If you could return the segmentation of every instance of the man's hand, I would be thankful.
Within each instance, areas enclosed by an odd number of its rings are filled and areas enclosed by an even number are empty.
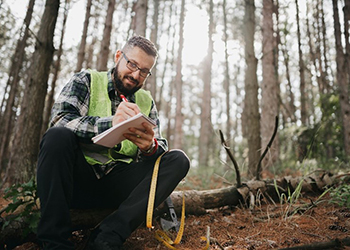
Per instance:
[[[129,130],[131,133],[124,134],[125,137],[139,147],[140,150],[145,151],[149,150],[152,146],[154,141],[154,133],[153,128],[150,124],[146,123],[143,123],[144,130],[140,130],[136,128],[130,128]]]
[[[116,112],[113,118],[112,123],[113,126],[128,119],[133,116],[141,112],[140,111],[139,107],[134,103],[128,102],[121,102],[118,107]]]

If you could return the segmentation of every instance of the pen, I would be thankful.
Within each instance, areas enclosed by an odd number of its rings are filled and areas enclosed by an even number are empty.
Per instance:
[[[123,101],[128,102],[128,100],[126,98],[122,93],[120,96],[120,97]]]

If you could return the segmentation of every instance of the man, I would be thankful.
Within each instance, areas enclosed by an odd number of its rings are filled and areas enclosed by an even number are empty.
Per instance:
[[[120,249],[123,243],[138,226],[145,220],[151,179],[154,163],[161,154],[167,151],[167,142],[161,135],[157,109],[149,93],[141,88],[150,75],[158,55],[156,48],[150,41],[140,36],[135,36],[130,39],[122,49],[115,53],[115,68],[107,72],[84,71],[74,75],[64,88],[53,107],[50,125],[51,127],[45,134],[40,145],[37,174],[38,192],[41,203],[41,218],[38,228],[38,238],[43,244],[44,249],[73,249],[73,245],[68,239],[71,234],[69,208],[116,208],[115,212],[110,215],[93,231],[89,244],[89,249]],[[162,157],[159,169],[155,203],[155,207],[165,200],[187,174],[190,164],[186,154],[179,150],[171,150]],[[91,143],[92,137],[140,112],[142,112],[158,123],[155,128],[145,123],[143,131],[131,127],[130,134],[123,135],[128,139],[110,149]],[[122,101],[123,95],[128,100]]]

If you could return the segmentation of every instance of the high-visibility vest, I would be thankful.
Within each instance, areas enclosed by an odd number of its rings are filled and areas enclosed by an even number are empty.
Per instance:
[[[105,117],[112,116],[111,103],[108,93],[108,81],[107,72],[99,72],[90,70],[91,77],[90,96],[90,100],[88,114],[90,116],[94,116]],[[135,159],[138,151],[138,147],[135,144],[128,140],[124,140],[121,143],[110,149],[102,147],[98,152],[96,151],[83,150],[86,159],[89,164],[92,165],[98,164],[105,165],[113,161],[121,161],[129,163]],[[135,101],[142,113],[148,116],[150,112],[153,100],[149,91],[141,89],[135,92]]]

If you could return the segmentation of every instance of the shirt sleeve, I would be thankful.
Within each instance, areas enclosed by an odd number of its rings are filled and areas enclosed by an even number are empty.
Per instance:
[[[66,127],[70,129],[81,139],[85,139],[89,140],[94,136],[104,131],[112,126],[112,116],[108,117],[88,116],[88,111],[90,99],[90,74],[87,70],[74,75],[62,90],[52,109],[49,127],[56,126]]]
[[[158,142],[158,146],[157,155],[162,153],[163,152],[168,150],[168,144],[166,139],[162,136],[160,123],[157,109],[155,104],[153,100],[152,105],[152,107],[149,116],[150,118],[156,121],[156,125],[154,129],[154,136],[157,140]]]

